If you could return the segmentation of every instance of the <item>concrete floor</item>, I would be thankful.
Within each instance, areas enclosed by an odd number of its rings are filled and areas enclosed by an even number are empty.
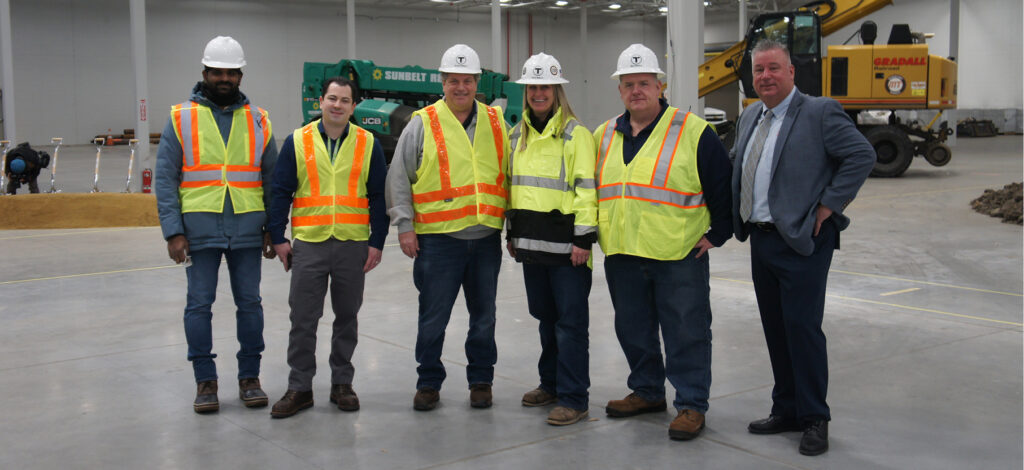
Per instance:
[[[411,410],[415,379],[416,296],[411,277],[412,262],[401,254],[394,234],[389,238],[382,265],[369,275],[355,360],[362,411],[344,414],[328,404],[327,342],[332,314],[322,320],[315,407],[287,420],[271,420],[267,409],[246,410],[235,397],[233,308],[225,270],[214,310],[215,346],[221,378],[221,412],[200,417],[190,410],[195,390],[181,322],[185,290],[184,272],[169,262],[158,228],[0,231],[3,268],[0,277],[0,393],[7,409],[0,423],[0,468],[530,468],[1011,468],[1022,468],[1022,229],[973,212],[968,203],[986,188],[998,188],[1022,176],[1022,138],[1008,136],[985,139],[959,139],[952,164],[937,169],[918,159],[902,179],[870,179],[848,212],[853,221],[833,262],[825,319],[831,366],[831,451],[817,458],[797,454],[798,433],[759,437],[746,432],[746,422],[768,415],[772,379],[749,276],[748,246],[732,241],[711,253],[714,344],[712,397],[706,432],[693,442],[675,442],[666,438],[671,412],[626,419],[607,419],[602,405],[626,394],[627,367],[613,332],[610,302],[599,254],[591,299],[591,421],[556,428],[543,423],[548,410],[520,407],[521,394],[537,385],[535,364],[539,351],[535,320],[528,316],[520,267],[506,257],[500,278],[494,408],[471,410],[462,370],[466,312],[460,301],[452,317],[444,357],[450,371],[438,410],[426,414]],[[263,263],[263,294],[266,324],[262,380],[273,402],[286,391],[287,277],[276,260]],[[84,192],[92,187],[93,146],[70,146],[62,150],[58,184],[66,191]],[[117,147],[105,153],[101,187],[114,192],[123,188],[127,148]],[[50,187],[45,171],[40,186]]]

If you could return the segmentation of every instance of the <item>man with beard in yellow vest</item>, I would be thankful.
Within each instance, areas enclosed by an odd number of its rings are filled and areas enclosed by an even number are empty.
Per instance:
[[[640,44],[632,44],[620,54],[614,75],[626,112],[598,127],[594,134],[598,149],[597,179],[598,189],[598,239],[605,257],[605,272],[614,309],[616,334],[631,370],[626,385],[633,391],[622,400],[610,400],[605,409],[610,417],[625,417],[666,410],[665,378],[677,389],[673,403],[678,414],[669,427],[669,438],[680,440],[694,439],[704,430],[711,380],[711,311],[709,297],[709,249],[722,245],[732,235],[730,178],[731,168],[727,153],[711,126],[700,117],[671,106],[660,95],[664,75],[652,50]],[[658,336],[659,328],[665,345],[664,362]]]
[[[402,252],[414,260],[414,283],[419,292],[418,332],[415,349],[418,378],[413,409],[426,412],[437,407],[441,385],[446,376],[441,357],[445,331],[460,288],[464,291],[469,318],[469,329],[465,345],[471,407],[488,408],[492,403],[493,368],[498,356],[494,336],[497,280],[501,261],[500,232],[503,226],[508,194],[507,168],[510,149],[507,132],[501,110],[476,101],[475,96],[481,71],[479,57],[473,49],[459,43],[445,51],[441,61],[443,99],[414,113],[400,138],[388,173],[386,194],[392,223],[398,227]]]
[[[265,204],[270,195],[269,186],[277,152],[267,111],[252,105],[239,90],[245,58],[240,44],[231,37],[220,36],[209,41],[204,51],[202,81],[196,84],[187,102],[173,106],[158,147],[155,188],[160,222],[170,259],[185,264],[188,290],[184,319],[189,360],[192,364],[197,387],[194,411],[200,414],[219,410],[217,376],[212,345],[211,310],[216,294],[221,257],[227,260],[231,288],[236,306],[237,338],[241,348],[237,354],[240,398],[247,407],[266,407],[268,400],[259,383],[261,353],[263,349],[263,313],[260,294],[261,250],[266,258],[274,258],[269,235],[265,230]]]
[[[383,196],[386,165],[382,147],[370,132],[350,123],[359,93],[355,83],[342,77],[332,77],[324,82],[320,99],[321,118],[297,130],[284,140],[274,178],[268,225],[274,248],[286,271],[292,270],[289,299],[291,326],[287,358],[290,369],[287,392],[273,407],[271,414],[273,418],[287,418],[313,405],[312,381],[316,370],[315,350],[317,325],[322,315],[329,280],[334,319],[330,353],[331,383],[330,401],[343,411],[357,411],[360,407],[358,397],[352,387],[354,372],[352,357],[357,341],[357,315],[362,303],[366,274],[380,263],[389,225]],[[294,245],[284,237],[290,207]]]

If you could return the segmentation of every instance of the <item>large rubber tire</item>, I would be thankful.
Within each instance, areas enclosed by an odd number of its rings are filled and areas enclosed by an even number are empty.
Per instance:
[[[886,125],[887,126],[874,126],[869,128],[864,132],[865,136],[874,148],[876,152],[876,162],[871,172],[871,176],[882,177],[896,177],[902,175],[911,164],[913,157],[913,145],[906,133],[898,128]]]

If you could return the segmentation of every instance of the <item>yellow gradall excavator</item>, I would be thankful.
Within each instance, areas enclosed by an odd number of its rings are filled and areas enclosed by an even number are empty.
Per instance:
[[[893,177],[903,175],[915,155],[923,156],[933,166],[943,166],[951,160],[951,151],[944,141],[953,132],[944,121],[936,130],[935,125],[944,109],[955,109],[957,104],[957,64],[951,59],[929,54],[924,34],[911,32],[907,24],[894,24],[886,45],[876,45],[877,26],[869,21],[862,24],[858,33],[863,44],[828,46],[826,56],[821,56],[821,39],[881,8],[891,4],[893,0],[826,0],[812,2],[794,11],[763,14],[751,21],[746,38],[699,67],[699,96],[703,96],[737,80],[741,81],[745,105],[758,99],[752,85],[751,50],[758,41],[768,37],[788,46],[795,70],[796,87],[808,95],[832,97],[840,103],[874,147],[877,155],[873,176]],[[898,117],[895,110],[938,109],[938,113],[927,125],[917,122],[906,123]]]

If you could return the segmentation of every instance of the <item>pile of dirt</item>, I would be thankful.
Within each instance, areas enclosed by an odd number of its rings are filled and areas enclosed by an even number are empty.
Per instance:
[[[54,194],[38,193],[0,197],[0,229],[35,229],[152,226],[159,225],[155,196],[150,194],[94,193],[62,193]]]
[[[1024,184],[1020,183],[1013,183],[1005,185],[1001,190],[986,189],[982,195],[971,202],[972,208],[979,213],[986,214],[993,217],[1002,218],[1004,223],[1014,223],[1018,225],[1022,225],[1022,217],[1024,217],[1024,210],[1022,210],[1022,188],[1024,188]]]

